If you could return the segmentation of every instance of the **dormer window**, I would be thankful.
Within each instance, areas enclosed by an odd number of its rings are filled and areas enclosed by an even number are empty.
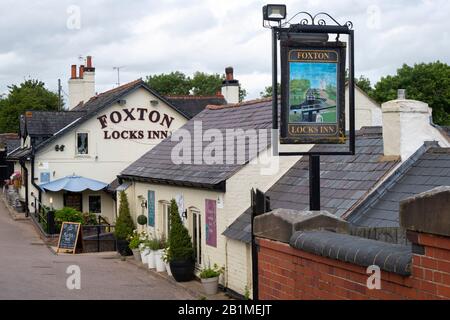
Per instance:
[[[88,133],[77,133],[77,140],[76,147],[76,151],[78,155],[86,155],[89,153],[88,144]]]

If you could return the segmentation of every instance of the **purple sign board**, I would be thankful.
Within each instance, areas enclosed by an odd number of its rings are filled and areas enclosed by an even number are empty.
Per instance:
[[[216,212],[216,201],[207,199],[205,201],[205,208],[206,230],[206,244],[213,247],[217,247],[217,235]]]

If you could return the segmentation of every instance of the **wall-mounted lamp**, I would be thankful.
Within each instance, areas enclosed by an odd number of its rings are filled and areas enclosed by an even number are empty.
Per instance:
[[[156,106],[160,103],[159,102],[158,100],[150,100],[150,102],[151,106],[155,107]]]
[[[182,213],[182,217],[185,219],[187,219],[187,209],[185,209]]]
[[[141,207],[143,208],[147,208],[147,200],[143,199],[141,202]]]

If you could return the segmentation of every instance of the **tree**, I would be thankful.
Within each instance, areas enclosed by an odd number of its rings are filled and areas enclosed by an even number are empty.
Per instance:
[[[119,215],[117,219],[115,229],[115,233],[116,239],[121,240],[126,240],[128,236],[132,235],[133,231],[135,228],[134,223],[131,217],[128,200],[127,195],[124,191],[120,191],[120,198]]]
[[[18,132],[19,128],[19,116],[26,111],[33,111],[37,110],[46,111],[58,111],[58,95],[45,88],[45,84],[39,80],[31,79],[23,82],[19,85],[14,85],[8,86],[9,91],[6,98],[0,98],[0,133],[11,132]]]
[[[175,199],[172,199],[170,205],[170,228],[168,242],[168,257],[169,261],[189,260],[193,258],[194,254],[194,250],[190,235],[187,229],[183,224],[179,214],[178,207],[176,203]]]
[[[398,70],[396,75],[383,77],[376,85],[371,96],[380,103],[395,99],[397,98],[397,89],[406,89],[406,98],[427,102],[433,111],[433,119],[436,124],[443,125],[450,125],[450,66],[439,61],[430,63],[424,63],[416,64],[412,67],[405,64]]]
[[[201,95],[205,96],[212,95],[216,95],[216,93],[221,91],[222,82],[224,78],[218,74],[209,74],[201,72],[195,72],[193,77],[190,82],[192,89],[192,95]]]
[[[260,93],[260,97],[263,98],[271,98],[273,93],[272,86],[266,86],[263,92],[262,90]],[[277,85],[278,94],[280,94],[281,90],[280,84],[278,82]]]
[[[175,71],[168,74],[151,75],[146,77],[146,83],[152,88],[162,95],[187,95],[208,96],[215,95],[221,91],[222,82],[225,78],[225,75],[203,73],[205,72],[195,72],[192,78],[179,71]],[[240,88],[239,98],[241,102],[246,97],[247,93],[245,89]]]
[[[370,79],[363,75],[360,75],[359,78],[354,78],[354,82],[356,86],[357,86],[370,96],[372,94],[373,88],[371,84]],[[345,79],[346,83],[348,82],[349,78],[349,72],[347,68],[345,71]]]
[[[164,95],[189,95],[192,87],[191,83],[191,79],[181,72],[178,71],[165,74],[151,75],[146,77],[146,82],[152,89],[156,90],[159,94]]]

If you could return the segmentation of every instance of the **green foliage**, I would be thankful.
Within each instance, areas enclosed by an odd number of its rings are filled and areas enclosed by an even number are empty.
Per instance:
[[[92,213],[84,213],[82,214],[83,218],[83,224],[88,225],[96,225],[98,222],[96,214]]]
[[[192,78],[179,71],[175,71],[168,74],[160,74],[147,76],[145,82],[152,88],[162,95],[191,95],[206,96],[215,95],[221,91],[222,82],[224,79],[224,75],[214,74],[210,74],[198,71],[193,74]],[[243,101],[247,94],[246,90],[240,87],[240,101]]]
[[[190,81],[192,89],[192,95],[201,95],[205,96],[212,95],[216,95],[216,93],[221,91],[221,89],[223,78],[218,74],[209,74],[201,72],[195,72],[193,77]]]
[[[306,97],[306,93],[311,86],[310,80],[306,79],[297,79],[290,81],[290,104],[293,105],[298,105],[302,103],[305,99]]]
[[[160,238],[154,237],[146,241],[146,247],[150,249],[155,251],[158,250],[165,249],[167,245],[164,237]]]
[[[19,128],[19,117],[26,111],[38,110],[51,111],[58,111],[58,96],[44,87],[44,83],[38,80],[30,79],[31,80],[26,80],[19,85],[14,85],[8,86],[9,91],[5,99],[0,98],[0,133],[9,132],[18,132]]]
[[[71,222],[84,223],[84,221],[83,214],[75,209],[70,207],[62,207],[64,208],[55,211],[55,222],[60,225],[64,222]]]
[[[383,77],[375,86],[375,88],[371,96],[380,103],[395,99],[397,98],[397,89],[406,89],[406,94],[407,98],[421,101],[428,103],[433,110],[433,119],[436,124],[443,125],[450,125],[450,66],[439,61],[429,63],[424,63],[416,64],[412,67],[405,64],[398,70],[396,75]]]
[[[273,91],[272,86],[266,86],[263,92],[262,90],[260,93],[260,97],[263,98],[271,98],[273,93]],[[281,88],[280,83],[277,83],[277,91],[279,95],[281,92]]]
[[[219,268],[217,264],[214,264],[212,268],[209,266],[202,269],[199,275],[201,279],[212,278],[217,277],[224,272],[224,267]]]
[[[169,240],[168,259],[169,261],[193,259],[194,254],[194,250],[190,235],[187,229],[183,224],[178,212],[178,207],[175,200],[172,198],[170,206],[170,223]]]
[[[134,230],[132,234],[129,236],[127,240],[129,241],[129,248],[132,249],[138,249],[140,244],[141,244],[142,240],[141,239],[141,234],[138,233],[137,230]]]
[[[115,231],[115,235],[116,239],[121,240],[126,240],[128,236],[132,234],[134,229],[134,224],[132,219],[130,213],[129,205],[127,195],[124,191],[120,191],[120,198],[119,215],[116,222]]]
[[[245,300],[249,300],[250,298],[250,291],[247,285],[245,286],[244,299]]]
[[[189,95],[191,87],[190,78],[183,73],[178,71],[168,74],[164,74],[154,75],[147,76],[145,81],[152,89],[156,90],[159,94],[164,95]]]
[[[139,215],[137,218],[137,223],[140,225],[146,225],[147,223],[147,217],[144,215]]]
[[[362,75],[360,77],[355,79],[355,85],[357,86],[370,96],[372,94],[373,90],[370,80],[366,77]]]

